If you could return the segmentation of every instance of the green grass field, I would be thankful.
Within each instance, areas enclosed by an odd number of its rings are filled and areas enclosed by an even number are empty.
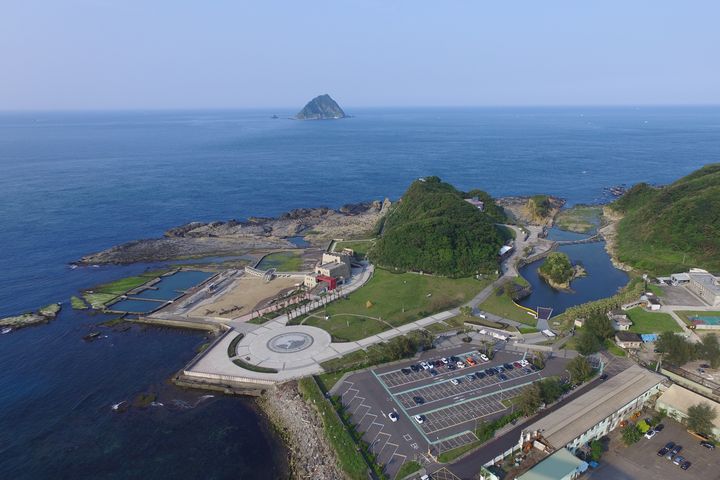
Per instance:
[[[71,305],[73,309],[81,310],[89,308],[87,304],[86,304],[84,300],[76,296],[72,296],[70,300],[71,300]]]
[[[375,243],[375,239],[370,239],[366,240],[362,240],[348,241],[336,242],[335,249],[336,252],[340,252],[343,248],[347,248],[352,249],[357,257],[361,258],[365,257],[370,249]]]
[[[278,252],[269,254],[262,259],[258,266],[259,269],[266,270],[273,268],[280,272],[284,271],[289,272],[298,271],[302,269],[303,261],[300,251],[290,251],[288,252]]]
[[[82,297],[87,302],[95,309],[102,308],[108,303],[119,296],[142,285],[155,278],[170,271],[166,269],[146,272],[140,275],[128,277],[94,287],[82,293]]]
[[[669,314],[648,312],[640,307],[636,307],[627,311],[628,316],[633,323],[629,331],[641,334],[646,333],[661,333],[666,331],[677,332],[682,332],[682,328],[677,323]]]
[[[505,318],[517,321],[533,327],[536,325],[536,319],[524,310],[516,306],[501,288],[499,295],[497,291],[492,293],[489,298],[477,306],[480,310],[495,314]],[[518,285],[526,286],[527,282],[521,277],[519,277],[515,280]]]
[[[488,284],[490,280],[476,280],[471,278],[453,279],[408,273],[394,274],[378,268],[373,277],[366,285],[349,295],[349,299],[339,299],[329,304],[326,309],[330,319],[325,321],[322,313],[318,315],[323,318],[311,317],[303,324],[322,328],[339,338],[350,341],[361,339],[389,328],[384,322],[393,326],[399,326],[439,312],[453,308],[469,301]]]
[[[398,471],[395,477],[396,480],[402,479],[418,471],[422,468],[421,464],[413,460],[411,460],[404,463]]]
[[[596,229],[600,222],[600,216],[602,212],[602,207],[598,206],[577,205],[566,210],[562,210],[557,216],[555,220],[555,224],[559,229],[580,233],[590,233]]]

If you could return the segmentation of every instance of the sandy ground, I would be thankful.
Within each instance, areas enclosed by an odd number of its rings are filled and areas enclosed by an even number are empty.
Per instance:
[[[210,316],[232,318],[249,313],[262,301],[276,295],[283,290],[293,287],[302,281],[297,278],[276,278],[266,284],[263,279],[258,277],[243,276],[235,281],[232,287],[211,302],[201,305],[191,312],[190,316]]]

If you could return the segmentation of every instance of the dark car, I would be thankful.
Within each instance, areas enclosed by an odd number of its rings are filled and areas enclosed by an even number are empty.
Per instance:
[[[657,455],[662,457],[666,455],[669,451],[670,450],[666,447],[662,447],[657,453]]]
[[[440,360],[438,360],[434,362],[434,366],[436,367],[440,367],[444,365],[442,361]]]
[[[478,379],[483,379],[486,375],[486,373],[484,372],[476,372],[476,374],[475,374]]]
[[[713,443],[706,441],[702,441],[701,440],[700,445],[710,450],[714,450],[715,446]]]
[[[536,365],[532,364],[530,364],[530,368],[534,371],[538,371],[539,369]]]
[[[677,455],[682,449],[683,447],[680,445],[676,445],[672,448],[671,453],[672,451],[673,455]]]
[[[437,369],[436,371],[433,367],[433,369],[430,369],[429,371],[432,376],[434,376],[438,375]]]
[[[408,368],[405,368],[401,369],[401,371],[403,374],[408,375],[412,372],[412,370]]]
[[[413,397],[414,402],[418,405],[421,405],[425,403],[425,402],[423,398],[424,397],[417,396]]]
[[[665,446],[668,450],[668,451],[674,448],[676,444],[673,442],[668,442]]]
[[[508,378],[504,373],[503,374],[502,372],[499,376],[500,380],[504,381],[509,379]]]
[[[680,466],[680,468],[684,470],[688,470],[690,468],[691,464],[691,462],[689,461],[684,461]]]
[[[513,365],[509,363],[505,363],[504,365],[503,363],[503,367],[508,370],[513,370]]]
[[[454,363],[456,363],[460,360],[459,357],[455,356],[451,356],[450,358],[449,356],[450,361]]]
[[[489,368],[485,370],[485,373],[490,376],[494,376],[496,373],[494,369],[493,368]]]
[[[605,373],[604,373],[599,377],[601,381],[602,380],[606,380],[608,377],[609,376]]]
[[[664,424],[659,424],[653,428],[657,432],[661,432],[664,428]]]
[[[414,364],[410,366],[410,367],[413,372],[417,372],[421,370],[423,368],[416,364]]]
[[[449,365],[448,363],[448,369],[452,371],[456,369],[457,368],[455,364],[450,363]]]

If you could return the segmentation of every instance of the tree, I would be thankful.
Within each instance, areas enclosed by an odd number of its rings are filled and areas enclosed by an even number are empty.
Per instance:
[[[602,442],[598,440],[593,440],[590,444],[590,449],[591,453],[590,454],[593,461],[599,461],[601,457],[604,452],[604,446]]]
[[[535,383],[523,389],[517,399],[517,408],[526,416],[536,413],[541,404],[540,387]]]
[[[627,445],[631,445],[639,441],[642,437],[641,433],[635,424],[630,423],[624,428],[622,432],[622,436],[623,442]]]
[[[549,377],[544,379],[537,383],[539,387],[540,391],[540,396],[542,400],[546,405],[551,403],[558,399],[562,395],[563,391],[562,387],[558,378],[556,377]]]
[[[545,356],[543,352],[537,351],[539,352],[535,352],[533,357],[532,362],[537,368],[542,369],[545,367]]]
[[[660,334],[656,343],[656,347],[660,352],[664,353],[664,360],[674,365],[682,365],[692,360],[696,357],[696,350],[695,346],[684,338],[671,332],[664,332]]]
[[[698,346],[698,356],[703,359],[707,360],[710,364],[712,368],[717,368],[720,364],[720,344],[719,346],[717,335],[713,333],[711,333],[704,336],[701,342]]]
[[[713,427],[713,420],[717,417],[717,411],[707,403],[702,402],[688,407],[686,424],[689,429],[697,433],[706,434],[711,434]]]
[[[567,370],[570,374],[572,381],[577,384],[582,383],[591,377],[593,373],[593,369],[585,357],[579,356],[572,359],[567,366]]]
[[[585,328],[597,337],[602,340],[610,338],[614,335],[615,331],[611,321],[606,314],[596,313],[586,318]]]
[[[601,344],[598,338],[595,334],[588,330],[584,330],[578,338],[577,345],[577,351],[584,355],[589,355],[598,352],[601,348]]]
[[[470,317],[472,314],[472,308],[469,306],[461,306],[459,310],[460,314],[464,316],[465,317]]]
[[[563,284],[569,282],[572,278],[574,274],[574,269],[570,260],[566,254],[559,252],[553,252],[548,255],[538,271],[558,284]]]

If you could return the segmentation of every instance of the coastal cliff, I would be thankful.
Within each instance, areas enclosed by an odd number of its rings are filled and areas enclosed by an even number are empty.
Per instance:
[[[296,119],[301,120],[314,120],[337,119],[346,118],[347,116],[343,110],[336,101],[331,98],[327,93],[316,97],[306,104],[304,108],[295,116]]]
[[[309,243],[319,245],[334,238],[351,238],[355,236],[367,235],[386,214],[391,204],[390,200],[346,205],[336,210],[324,207],[296,209],[283,214],[276,218],[251,217],[244,221],[233,220],[209,222],[193,222],[170,229],[160,238],[131,241],[81,258],[78,264],[121,264],[160,261],[216,255],[239,255],[255,249],[288,248],[296,247],[287,238],[301,236]]]

